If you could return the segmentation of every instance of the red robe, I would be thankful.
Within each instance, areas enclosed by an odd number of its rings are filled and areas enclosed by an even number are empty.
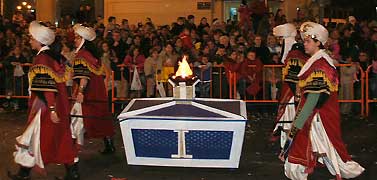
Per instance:
[[[33,66],[30,68],[29,75],[31,86],[31,97],[29,100],[28,127],[31,125],[38,111],[41,110],[40,123],[40,150],[44,166],[45,165],[50,163],[69,164],[74,164],[74,158],[77,157],[77,151],[71,136],[69,114],[70,110],[67,91],[65,82],[69,77],[64,64],[59,63],[46,53],[46,51],[43,51],[34,58]],[[61,121],[58,123],[53,123],[50,117],[50,111],[48,107],[55,106],[57,115]]]
[[[298,83],[298,79],[297,75],[300,71],[302,67],[305,63],[308,58],[305,54],[298,50],[291,50],[288,54],[284,62],[284,66],[282,70],[282,73],[283,81],[281,93],[279,101],[280,104],[278,108],[278,112],[276,122],[279,121],[285,112],[287,104],[290,100],[295,94],[297,92],[293,92],[288,83],[293,83],[297,84]],[[293,67],[292,69],[290,68]]]
[[[84,100],[82,104],[82,111],[84,123],[85,133],[85,137],[90,138],[99,138],[110,137],[114,135],[114,127],[112,119],[112,115],[109,109],[108,98],[104,82],[104,67],[100,60],[96,59],[90,52],[82,48],[77,54],[74,61],[74,77],[73,75],[74,83],[74,97],[76,97],[78,93],[79,87],[79,80],[82,78],[88,79],[88,83],[83,94],[84,94]]]
[[[327,135],[343,162],[352,161],[341,138],[340,116],[338,99],[337,90],[339,82],[338,81],[338,75],[336,69],[330,66],[323,57],[312,64],[310,68],[305,73],[299,77],[299,85],[302,92],[301,99],[298,109],[298,112],[304,106],[306,99],[304,94],[311,91],[317,91],[327,93],[329,93],[329,97],[320,108],[315,108],[302,129],[297,134],[295,137],[288,155],[288,162],[296,164],[300,164],[307,167],[307,173],[311,173],[316,165],[318,156],[313,153],[310,137],[310,132],[313,116],[318,112]],[[323,83],[319,85],[317,81],[315,83],[312,78],[324,78]],[[317,89],[320,85],[322,87],[327,86],[328,88]],[[314,87],[311,90],[310,86]]]

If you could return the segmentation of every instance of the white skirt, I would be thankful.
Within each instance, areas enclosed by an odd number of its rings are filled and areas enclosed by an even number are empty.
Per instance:
[[[319,157],[318,162],[325,164],[327,168],[331,174],[337,177],[337,179],[346,178],[344,179],[354,178],[360,175],[365,169],[356,162],[354,161],[343,162],[343,161],[332,144],[327,135],[321,120],[319,113],[317,113],[313,118],[310,133],[310,138],[312,146],[312,152],[320,154],[325,156]],[[288,162],[288,158],[285,162],[285,175],[289,178],[295,180],[306,180],[308,175],[305,171],[306,167],[299,164],[295,164]]]

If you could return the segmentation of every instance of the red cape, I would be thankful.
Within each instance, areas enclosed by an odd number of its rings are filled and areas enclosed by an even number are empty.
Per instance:
[[[90,138],[99,138],[110,137],[114,135],[114,128],[113,121],[110,119],[112,115],[109,109],[108,98],[104,82],[104,75],[100,73],[102,65],[100,61],[93,56],[88,50],[82,49],[77,54],[75,58],[85,61],[89,68],[91,72],[90,79],[84,92],[84,101],[82,105],[83,116],[96,117],[94,118],[84,118],[85,137]],[[78,92],[78,86],[77,81],[74,81],[74,97],[76,97]]]
[[[59,93],[44,91],[31,91],[31,97],[29,101],[28,126],[30,124],[38,110],[41,109],[40,145],[42,158],[45,165],[51,163],[68,164],[72,164],[77,156],[77,150],[74,145],[71,133],[69,116],[70,108],[68,99],[68,95],[65,82],[56,83],[56,88]],[[52,72],[58,76],[64,76],[65,70],[65,65],[59,63],[43,52],[35,57],[32,68],[36,66],[44,66],[49,68]],[[50,113],[49,106],[55,106],[57,114],[60,120],[60,123],[53,123],[50,117]],[[37,94],[43,94],[48,104],[40,100]]]
[[[328,137],[331,142],[339,155],[344,162],[350,161],[351,159],[342,140],[340,121],[339,103],[338,102],[337,90],[330,92],[330,96],[321,108],[316,108],[312,113],[309,118],[305,123],[304,127],[297,134],[292,144],[288,157],[288,161],[295,164],[300,164],[304,166],[308,167],[308,172],[311,172],[316,165],[317,159],[317,155],[312,152],[311,140],[309,135],[312,121],[313,117],[316,113],[319,113],[325,130]],[[328,79],[327,83],[331,83],[331,86],[338,86],[338,77],[336,69],[329,65],[326,60],[322,58],[314,63],[312,65],[303,75],[299,77],[300,83],[308,80],[312,74],[316,71],[322,71]],[[305,96],[302,95],[300,104],[298,108],[301,109],[303,106],[306,100]]]

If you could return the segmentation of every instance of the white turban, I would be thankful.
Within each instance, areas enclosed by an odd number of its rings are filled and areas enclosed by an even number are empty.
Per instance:
[[[321,25],[317,23],[311,22],[305,22],[301,25],[300,29],[300,33],[302,38],[303,39],[308,36],[312,37],[310,38],[316,39],[322,43],[323,45],[327,42],[329,34],[326,28]]]
[[[73,28],[75,32],[76,33],[84,39],[89,41],[93,41],[96,37],[96,33],[94,29],[90,27],[86,27],[81,25],[82,24],[75,24]]]
[[[295,37],[297,35],[297,31],[295,26],[294,25],[290,23],[285,23],[287,24],[284,24],[277,26],[273,28],[273,34],[274,36],[285,37],[283,38],[290,37]]]
[[[50,45],[54,42],[55,38],[55,34],[54,31],[47,27],[42,25],[36,21],[32,21],[29,26],[29,32],[35,40],[45,45]]]

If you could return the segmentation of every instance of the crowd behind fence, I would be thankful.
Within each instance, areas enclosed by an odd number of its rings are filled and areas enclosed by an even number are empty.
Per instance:
[[[280,92],[282,85],[282,79],[281,70],[284,65],[264,65],[262,72],[262,81],[260,82],[255,94],[251,95],[246,92],[240,92],[241,90],[248,91],[244,88],[240,88],[237,76],[237,72],[227,71],[223,65],[215,65],[206,69],[194,69],[198,67],[192,67],[194,75],[198,76],[201,81],[196,88],[197,97],[214,98],[220,98],[241,99],[248,103],[268,105],[278,103]],[[339,101],[341,104],[341,112],[344,114],[352,114],[359,111],[361,116],[368,116],[371,112],[376,110],[377,100],[377,65],[370,65],[364,73],[362,67],[355,67],[357,74],[352,82],[342,81],[342,78],[347,79],[346,75],[343,75],[343,67],[347,70],[355,66],[352,64],[338,64],[337,67],[339,74]],[[119,65],[118,68],[128,68],[128,79],[117,82],[114,78],[114,71],[107,70],[103,77],[108,91],[109,101],[113,113],[120,110],[116,108],[120,104],[125,104],[133,98],[141,98],[146,97],[145,90],[151,88],[154,92],[152,97],[172,96],[172,88],[166,79],[160,79],[161,72],[156,72],[154,87],[148,87],[148,83],[143,83],[142,89],[135,91],[130,89],[133,79],[133,68],[125,65]],[[3,104],[11,105],[13,101],[17,103],[23,99],[29,99],[27,73],[26,71],[21,77],[15,76],[2,81],[12,82],[7,84],[13,87],[8,86],[1,91],[0,98]],[[21,64],[26,70],[31,64]],[[250,72],[256,65],[249,65]],[[129,93],[116,93],[120,90],[126,91]],[[118,88],[121,86],[127,86],[124,88]],[[72,88],[72,86],[67,86],[67,88]],[[247,94],[242,97],[241,94]],[[69,92],[73,92],[71,89]],[[160,91],[166,91],[163,93]]]
[[[251,17],[246,13],[240,13],[240,21],[234,20],[223,21],[218,19],[210,21],[205,17],[196,17],[192,15],[185,17],[177,17],[176,21],[159,25],[154,23],[152,18],[148,18],[143,22],[132,24],[126,19],[119,21],[118,17],[111,16],[106,20],[102,17],[75,20],[83,25],[94,28],[97,36],[93,42],[98,52],[94,53],[107,69],[106,82],[109,99],[115,107],[114,111],[121,109],[118,105],[133,98],[144,97],[172,96],[172,89],[166,80],[169,74],[174,73],[176,67],[183,56],[187,55],[195,75],[202,79],[197,88],[197,97],[204,97],[242,99],[251,104],[277,104],[282,86],[281,60],[285,43],[282,38],[273,36],[273,28],[287,22],[284,17],[282,11],[278,10],[276,14],[265,12]],[[377,22],[373,19],[357,19],[351,16],[342,23],[329,23],[325,26],[329,32],[329,40],[323,45],[335,62],[349,65],[339,65],[340,86],[339,93],[342,114],[351,114],[356,111],[364,114],[374,112],[376,95],[377,91],[375,77],[377,70]],[[21,66],[27,62],[31,63],[36,52],[31,49],[28,28],[30,20],[21,17],[19,13],[12,20],[0,17],[0,83],[0,106],[5,107],[19,109],[19,105],[24,109],[28,97],[27,66]],[[75,56],[74,40],[75,36],[71,18],[68,16],[56,25],[52,21],[43,23],[55,31],[56,37],[51,49],[61,54],[69,62],[73,61]],[[298,30],[303,22],[314,19],[301,17],[291,22]],[[244,64],[239,68],[236,64],[257,59],[261,62],[254,61],[250,67]],[[137,87],[133,81],[135,77],[140,80],[141,87]],[[296,41],[302,43],[302,39],[297,35]],[[67,83],[69,91],[73,81]],[[196,24],[197,18],[200,18],[200,23]],[[253,5],[249,4],[249,8],[253,9]],[[158,60],[158,66],[154,66]],[[367,69],[370,64],[372,68]],[[244,9],[244,5],[239,8]]]

